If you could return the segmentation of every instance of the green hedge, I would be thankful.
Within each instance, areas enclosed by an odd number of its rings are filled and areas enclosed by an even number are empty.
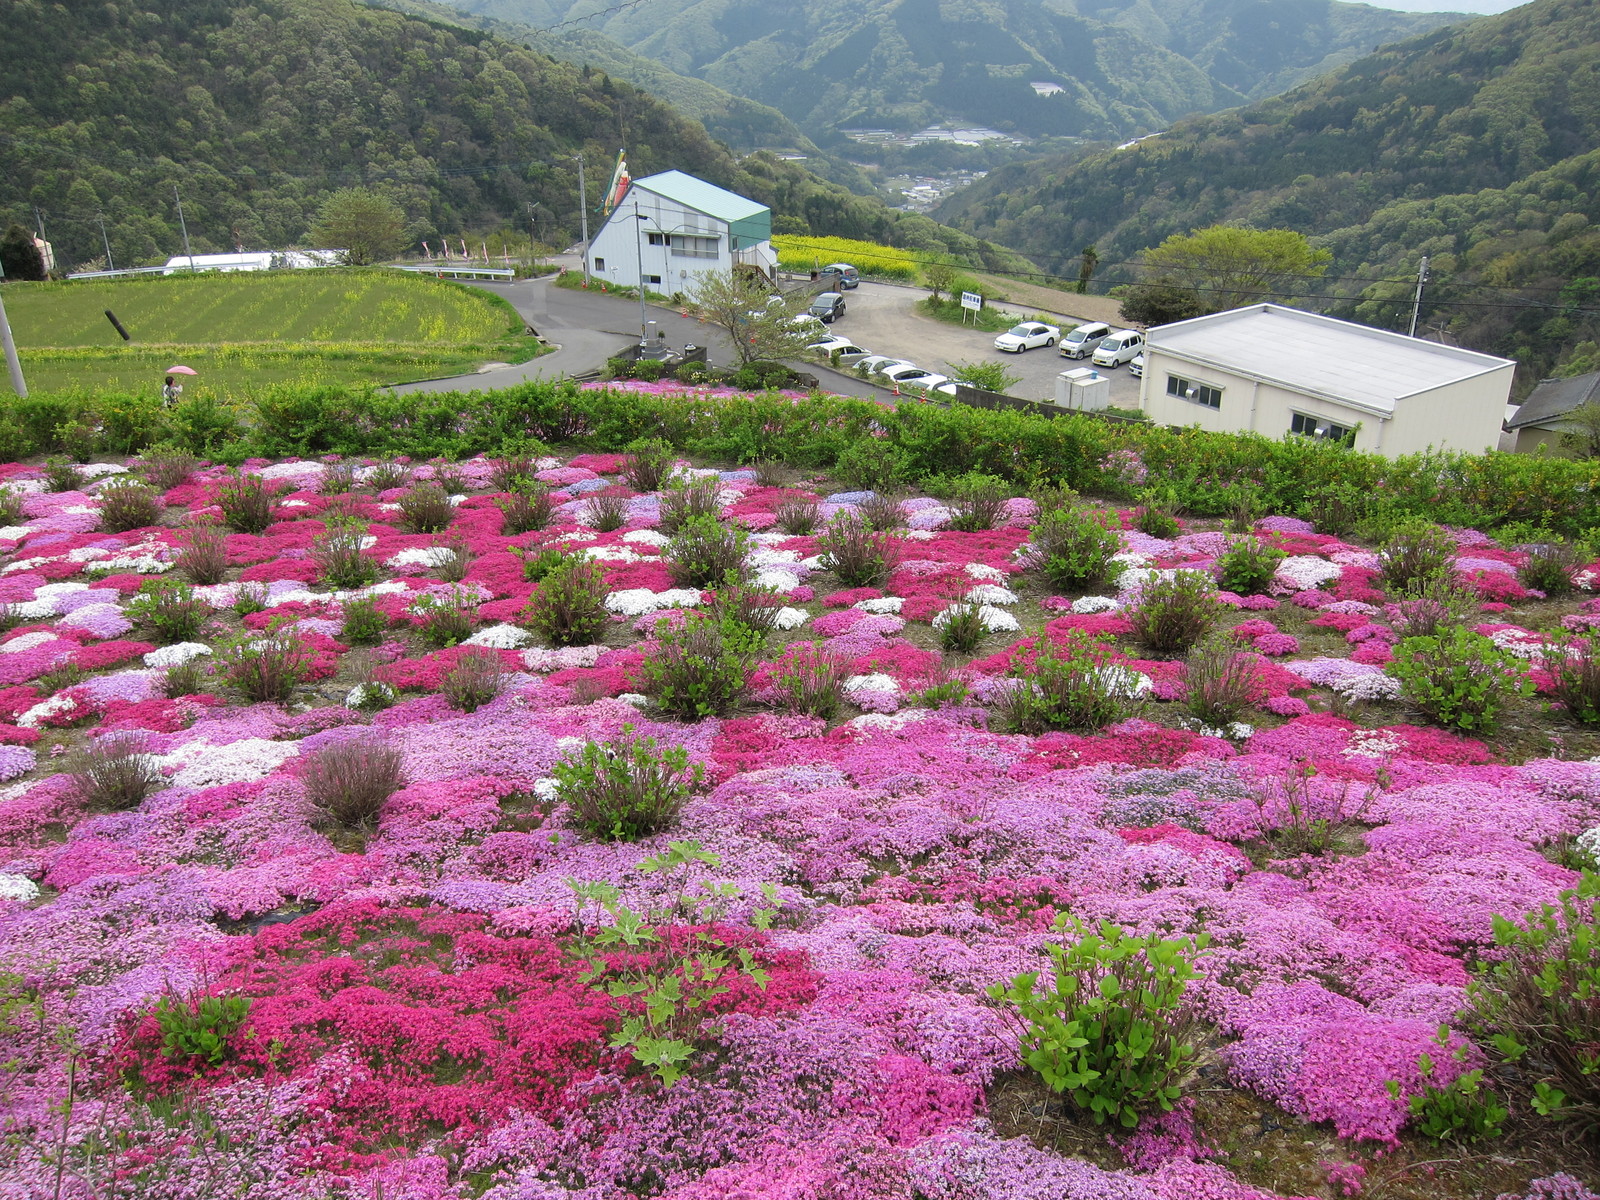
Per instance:
[[[1333,498],[1358,514],[1410,515],[1484,530],[1519,522],[1575,537],[1600,525],[1600,463],[1510,454],[1429,453],[1388,459],[1309,439],[1217,434],[1108,422],[1076,415],[1047,418],[1024,412],[907,404],[892,409],[861,399],[815,395],[800,400],[768,392],[726,398],[653,396],[609,389],[581,390],[574,383],[537,381],[490,392],[405,394],[341,385],[268,387],[229,404],[194,397],[165,413],[152,397],[128,393],[64,393],[0,399],[0,461],[45,454],[131,453],[162,440],[219,461],[327,454],[463,458],[543,443],[613,451],[640,437],[661,437],[694,456],[745,463],[774,458],[806,470],[827,470],[846,483],[927,486],[973,471],[1001,477],[1024,488],[1052,484],[1117,499],[1130,498],[1131,486],[1100,468],[1111,451],[1135,450],[1148,471],[1148,484],[1172,488],[1185,509],[1198,515],[1225,515],[1247,504],[1262,512],[1309,515]]]

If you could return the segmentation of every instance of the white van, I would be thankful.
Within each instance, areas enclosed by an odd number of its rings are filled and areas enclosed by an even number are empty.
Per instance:
[[[1063,335],[1059,344],[1059,354],[1064,357],[1076,359],[1092,355],[1098,347],[1102,338],[1112,333],[1110,327],[1104,323],[1094,322],[1081,325]]]
[[[1131,330],[1122,330],[1105,336],[1093,354],[1092,361],[1095,366],[1112,367],[1128,363],[1144,349],[1144,339],[1141,333]]]

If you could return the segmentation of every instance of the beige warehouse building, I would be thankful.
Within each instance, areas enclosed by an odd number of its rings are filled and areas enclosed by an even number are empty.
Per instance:
[[[1148,331],[1140,406],[1155,423],[1225,432],[1254,432],[1275,439],[1290,433],[1347,440],[1361,450],[1393,456],[1434,448],[1479,453],[1497,448],[1516,364],[1512,361],[1273,304],[1260,304],[1156,327]]]

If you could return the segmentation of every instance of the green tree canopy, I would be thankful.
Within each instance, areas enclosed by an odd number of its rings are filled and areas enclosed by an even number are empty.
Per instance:
[[[321,205],[311,232],[312,238],[324,248],[345,250],[348,265],[368,265],[391,258],[404,247],[405,214],[399,205],[387,196],[367,188],[342,188],[330,194]]]
[[[1321,277],[1332,259],[1330,251],[1312,248],[1304,235],[1285,229],[1258,230],[1228,225],[1216,225],[1194,231],[1188,236],[1174,235],[1141,255],[1147,283],[1193,292],[1202,312],[1217,312],[1270,298],[1275,294],[1305,292],[1305,279]]]
[[[696,277],[685,293],[689,306],[709,323],[726,331],[731,338],[740,365],[760,360],[782,359],[796,354],[812,339],[791,322],[796,312],[791,306],[773,299],[770,287],[760,277],[748,272],[726,270],[705,272]]]
[[[0,241],[0,265],[7,280],[41,281],[47,277],[41,252],[34,242],[32,234],[20,224],[11,223]]]

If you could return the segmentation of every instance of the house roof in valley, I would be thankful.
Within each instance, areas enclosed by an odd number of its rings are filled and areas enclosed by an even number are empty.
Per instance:
[[[747,198],[677,170],[671,170],[635,180],[633,186],[651,191],[668,199],[731,224],[767,212],[767,207]]]
[[[1600,400],[1600,371],[1568,378],[1542,380],[1506,424],[1508,430],[1552,423],[1585,404]]]

